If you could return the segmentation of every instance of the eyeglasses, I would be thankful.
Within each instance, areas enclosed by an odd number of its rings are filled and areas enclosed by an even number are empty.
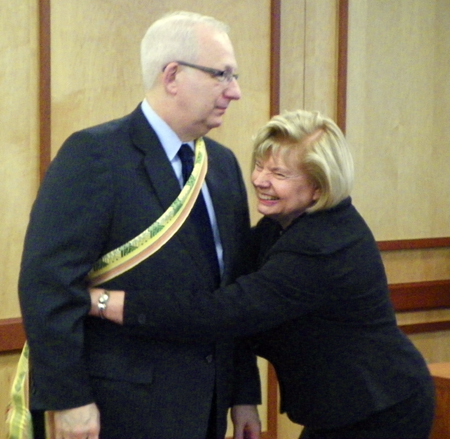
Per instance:
[[[185,62],[181,61],[175,61],[180,65],[196,69],[204,72],[210,74],[214,78],[215,78],[220,82],[226,82],[230,83],[233,79],[237,80],[239,75],[234,73],[230,69],[222,70],[215,69]]]

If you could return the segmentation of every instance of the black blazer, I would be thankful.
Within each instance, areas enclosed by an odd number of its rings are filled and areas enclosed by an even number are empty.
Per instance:
[[[335,208],[300,217],[284,231],[272,220],[263,218],[254,231],[260,254],[259,268],[255,273],[239,278],[236,283],[211,293],[203,291],[152,293],[151,306],[136,295],[127,297],[125,324],[140,326],[145,319],[148,333],[161,335],[175,332],[208,340],[240,335],[254,335],[250,339],[255,353],[269,360],[275,367],[280,385],[282,412],[286,412],[292,421],[312,428],[335,428],[356,422],[407,398],[423,383],[431,384],[429,372],[421,355],[397,326],[394,311],[390,300],[383,264],[375,241],[367,225],[352,205],[350,199],[346,199]]]
[[[161,436],[193,439],[205,435],[214,387],[217,397],[219,437],[224,435],[226,408],[233,403],[254,403],[259,401],[257,385],[245,386],[238,381],[233,389],[233,343],[231,339],[216,343],[199,342],[194,338],[182,343],[178,340],[152,337],[129,328],[119,326],[105,320],[87,317],[90,305],[85,279],[93,263],[102,255],[135,237],[156,220],[170,205],[180,191],[179,183],[155,133],[138,107],[133,113],[123,118],[75,133],[64,144],[49,168],[34,204],[26,237],[20,276],[20,299],[27,337],[29,342],[33,372],[31,403],[33,409],[45,410],[71,408],[87,404],[95,400],[90,380],[97,377],[151,386],[152,401],[144,401],[153,406],[158,432]],[[244,271],[245,266],[241,259],[244,243],[248,237],[249,223],[246,193],[239,166],[231,151],[206,137],[209,167],[206,180],[213,201],[224,252],[224,271],[222,285],[228,284]],[[213,281],[191,232],[192,224],[187,220],[178,233],[155,254],[131,270],[104,285],[106,288],[145,292],[187,288],[206,290],[212,287]]]

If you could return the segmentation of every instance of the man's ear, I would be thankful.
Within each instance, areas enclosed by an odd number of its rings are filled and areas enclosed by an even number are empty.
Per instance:
[[[163,83],[165,87],[168,92],[172,93],[176,92],[177,86],[176,76],[177,76],[179,65],[175,62],[170,62],[165,68],[163,72]]]

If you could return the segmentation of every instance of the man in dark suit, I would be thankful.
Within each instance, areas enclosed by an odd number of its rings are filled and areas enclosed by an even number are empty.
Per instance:
[[[189,13],[174,13],[159,20],[150,27],[142,42],[141,55],[146,97],[136,110],[125,117],[72,134],[61,148],[46,174],[32,211],[26,238],[19,282],[20,300],[30,350],[31,374],[31,407],[34,413],[49,411],[54,415],[56,439],[152,439],[184,439],[221,438],[225,433],[227,408],[232,406],[240,435],[246,427],[256,438],[259,433],[259,422],[253,405],[259,402],[259,389],[255,371],[231,340],[212,344],[181,341],[175,337],[156,339],[101,319],[87,317],[90,307],[86,278],[93,264],[99,257],[131,240],[159,218],[177,197],[183,184],[181,159],[177,154],[182,143],[194,148],[194,141],[220,125],[229,103],[241,96],[236,74],[237,64],[225,25],[211,18]],[[171,288],[211,289],[229,283],[242,273],[244,265],[241,259],[249,227],[246,192],[239,167],[232,151],[205,137],[208,160],[208,171],[202,193],[212,227],[213,242],[219,282],[203,250],[191,214],[176,234],[156,253],[132,269],[104,284],[105,288],[140,292]],[[98,307],[107,308],[107,296]]]

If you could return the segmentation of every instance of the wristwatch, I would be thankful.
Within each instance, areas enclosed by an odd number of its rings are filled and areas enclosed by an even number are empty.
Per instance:
[[[99,297],[97,305],[99,313],[99,316],[103,319],[105,319],[105,313],[109,299],[110,299],[110,295],[109,291],[105,290],[104,289],[102,293]]]

